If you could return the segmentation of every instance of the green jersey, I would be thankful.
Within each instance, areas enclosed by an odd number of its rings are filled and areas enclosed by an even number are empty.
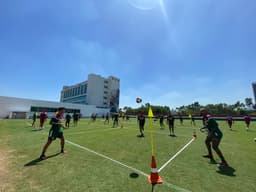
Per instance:
[[[51,130],[55,132],[63,132],[61,124],[61,120],[55,117],[53,117],[50,121],[51,126],[52,124]]]
[[[212,136],[220,138],[222,137],[222,133],[219,128],[218,124],[215,119],[211,118],[210,118],[206,121],[205,125],[207,128],[209,132],[208,133],[209,136]]]

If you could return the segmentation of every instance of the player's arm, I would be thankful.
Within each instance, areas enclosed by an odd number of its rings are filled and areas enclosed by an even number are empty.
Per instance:
[[[206,129],[207,131],[207,126],[205,126],[199,129],[201,130],[199,131],[204,132]]]

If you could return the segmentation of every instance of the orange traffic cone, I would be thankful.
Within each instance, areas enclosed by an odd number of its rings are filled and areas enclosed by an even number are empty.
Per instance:
[[[148,175],[148,181],[152,184],[162,184],[163,180],[162,182],[162,178],[158,175],[158,170],[156,165],[156,161],[154,156],[152,156],[151,167],[151,173],[149,177]]]

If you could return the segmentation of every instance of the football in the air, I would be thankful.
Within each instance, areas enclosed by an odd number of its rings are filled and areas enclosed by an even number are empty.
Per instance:
[[[136,102],[139,103],[143,102],[142,101],[142,99],[138,97],[137,99],[136,97]]]

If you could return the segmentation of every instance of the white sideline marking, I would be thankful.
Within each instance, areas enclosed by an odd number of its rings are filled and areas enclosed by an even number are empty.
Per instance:
[[[106,132],[115,130],[117,129],[106,129],[104,130],[91,130],[85,131],[71,132],[67,132],[64,134],[69,136],[72,135],[77,135],[78,133],[78,135],[86,133],[102,132]]]
[[[132,170],[146,177],[150,176],[149,175],[145,173],[144,172],[130,166],[124,164],[119,161],[113,159],[105,155],[99,153],[88,148],[82,146],[78,144],[72,142],[68,140],[64,140],[68,143],[81,149],[85,150],[94,154],[101,157],[109,160],[115,163]],[[168,183],[165,181],[163,181],[163,185],[164,184],[169,187],[179,191],[182,192],[192,192],[186,189],[184,189],[178,186]]]
[[[194,138],[193,138],[181,149],[172,157],[160,168],[159,169],[158,173],[159,172],[160,172],[173,160],[184,150],[196,139]]]

